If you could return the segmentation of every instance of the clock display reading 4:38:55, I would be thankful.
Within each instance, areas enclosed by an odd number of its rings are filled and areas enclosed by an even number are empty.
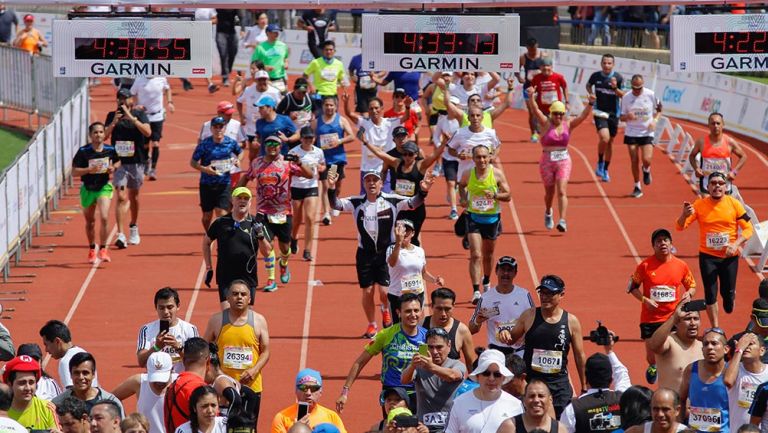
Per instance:
[[[189,38],[75,38],[75,60],[82,60],[190,60],[191,56],[190,50],[191,42]]]

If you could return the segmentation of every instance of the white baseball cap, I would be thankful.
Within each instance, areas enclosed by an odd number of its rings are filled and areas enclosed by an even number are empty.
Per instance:
[[[173,366],[173,362],[170,354],[160,351],[162,352],[155,352],[150,355],[147,361],[147,367],[148,381],[151,382],[167,383],[170,379]]]
[[[265,79],[269,79],[269,75],[266,71],[262,70],[258,70],[254,75],[255,80],[256,79],[260,79],[264,78]]]
[[[482,352],[479,357],[476,369],[469,374],[476,378],[476,376],[488,370],[490,365],[494,364],[498,367],[499,371],[504,377],[503,383],[506,384],[515,376],[505,365],[505,358],[503,353],[494,349],[489,349]]]

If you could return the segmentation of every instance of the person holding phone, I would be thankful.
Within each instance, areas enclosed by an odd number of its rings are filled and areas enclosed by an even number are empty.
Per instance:
[[[627,291],[641,303],[640,328],[640,338],[645,341],[646,357],[649,366],[646,371],[646,380],[651,384],[655,384],[657,377],[657,370],[653,351],[648,348],[648,341],[654,333],[667,319],[673,315],[678,304],[692,299],[696,291],[696,283],[692,273],[686,263],[672,254],[672,240],[671,233],[663,227],[654,231],[651,236],[651,243],[655,253],[641,262],[636,268],[630,279]]]
[[[143,325],[139,332],[136,353],[139,366],[146,367],[148,359],[152,353],[161,352],[167,353],[171,356],[176,374],[184,370],[182,362],[182,349],[185,342],[190,338],[200,336],[196,326],[179,318],[180,299],[177,291],[170,287],[163,287],[156,292],[154,298],[154,304],[158,319]]]
[[[313,429],[319,425],[329,423],[335,426],[340,433],[347,433],[340,415],[334,411],[319,404],[319,400],[322,395],[323,380],[319,372],[309,367],[298,371],[295,381],[295,394],[297,403],[291,405],[278,412],[273,419],[271,426],[271,433],[287,433],[293,424],[298,422],[306,424]]]

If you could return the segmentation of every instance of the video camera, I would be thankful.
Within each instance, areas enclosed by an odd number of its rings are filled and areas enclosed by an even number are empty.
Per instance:
[[[598,325],[596,329],[591,331],[588,337],[584,337],[584,340],[588,340],[596,344],[601,346],[605,346],[611,344],[611,336],[609,332],[607,327],[603,326],[602,322],[598,320],[597,323]],[[619,340],[619,335],[613,335],[613,344]]]

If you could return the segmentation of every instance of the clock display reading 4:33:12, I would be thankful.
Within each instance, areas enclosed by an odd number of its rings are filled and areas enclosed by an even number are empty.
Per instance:
[[[384,54],[446,55],[498,55],[498,33],[486,33],[418,32],[385,32],[384,37]]]

